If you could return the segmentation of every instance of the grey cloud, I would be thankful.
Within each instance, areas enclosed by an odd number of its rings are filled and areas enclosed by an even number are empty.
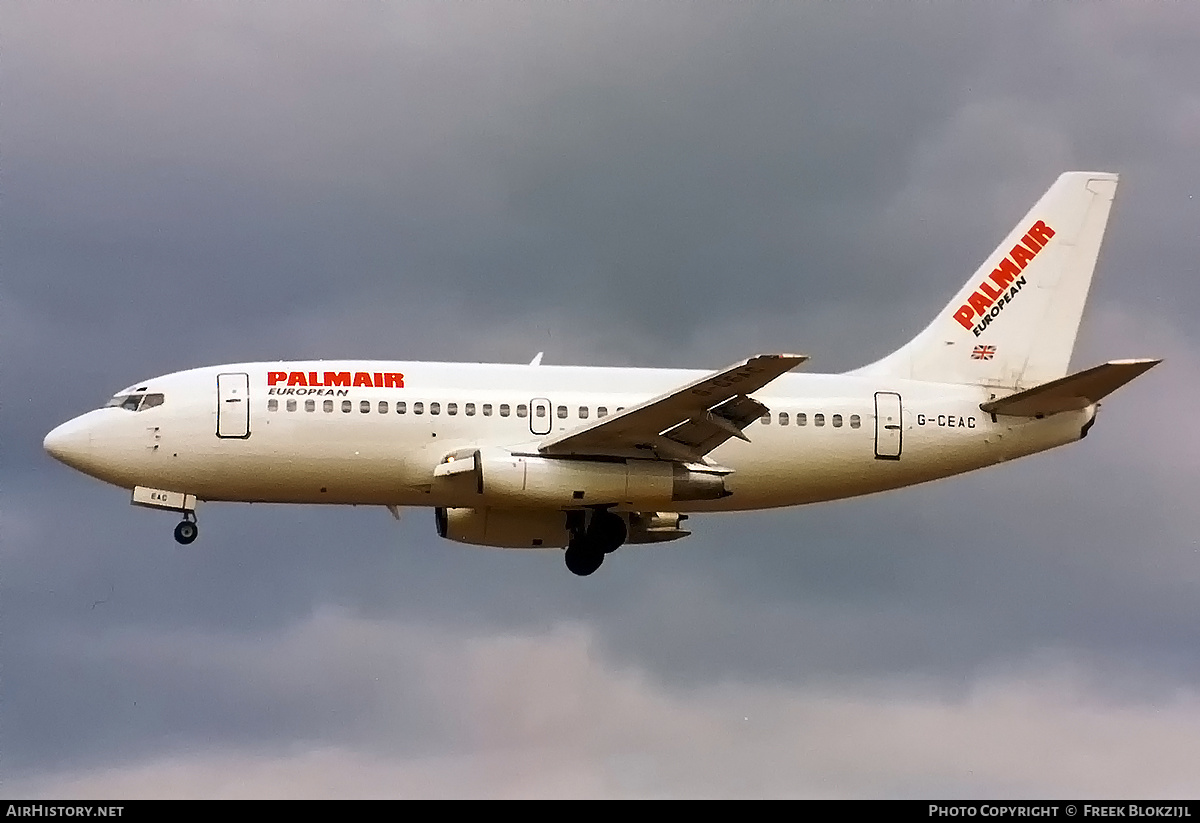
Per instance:
[[[577,625],[559,625],[525,636],[465,635],[370,621],[326,610],[266,644],[185,635],[131,638],[116,643],[119,660],[205,649],[199,658],[218,671],[243,670],[265,684],[286,673],[285,691],[295,689],[295,681],[331,681],[376,705],[376,724],[359,728],[345,740],[287,746],[181,746],[158,757],[109,762],[101,769],[58,768],[52,775],[19,776],[14,783],[24,794],[96,796],[538,796],[855,796],[970,797],[991,792],[1020,797],[1120,794],[1132,797],[1189,796],[1197,696],[1192,690],[1164,696],[1150,704],[1116,700],[1096,685],[1111,677],[1140,678],[1126,666],[1098,668],[1070,657],[1033,657],[978,673],[958,696],[931,695],[915,683],[894,684],[887,694],[795,686],[774,687],[728,681],[671,689],[635,667],[614,665],[595,652],[591,634]],[[418,671],[457,712],[459,746],[411,752],[394,719],[415,714],[411,693],[386,685]],[[352,665],[342,674],[343,648],[352,648]]]

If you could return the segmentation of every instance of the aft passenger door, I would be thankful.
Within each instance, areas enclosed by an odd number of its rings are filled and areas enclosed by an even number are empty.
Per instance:
[[[553,425],[552,421],[550,401],[544,398],[533,398],[530,402],[530,430],[535,435],[546,435],[550,433]]]
[[[244,439],[250,437],[250,412],[248,374],[242,373],[226,373],[217,375],[217,436],[221,438],[239,438]]]
[[[899,460],[902,448],[902,413],[901,398],[899,394],[890,392],[876,392],[875,397],[876,424],[875,433],[875,459]]]

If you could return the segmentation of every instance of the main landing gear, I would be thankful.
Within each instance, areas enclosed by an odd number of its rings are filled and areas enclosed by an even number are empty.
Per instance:
[[[603,562],[605,555],[614,551],[624,543],[628,535],[627,527],[623,518],[607,510],[598,510],[593,512],[585,528],[583,512],[573,513],[568,522],[571,538],[565,553],[565,561],[568,569],[575,575],[586,576],[596,571]]]
[[[194,512],[185,511],[183,520],[174,528],[174,537],[177,542],[183,545],[191,544],[198,537],[198,528]]]

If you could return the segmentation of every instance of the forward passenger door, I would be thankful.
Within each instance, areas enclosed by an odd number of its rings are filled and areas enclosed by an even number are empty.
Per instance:
[[[226,373],[217,375],[217,429],[216,433],[219,438],[236,438],[245,439],[250,436],[249,375],[244,373]]]

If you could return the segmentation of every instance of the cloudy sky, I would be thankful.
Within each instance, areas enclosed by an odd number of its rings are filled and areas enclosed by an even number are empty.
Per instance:
[[[0,559],[0,791],[9,796],[142,797],[1194,797],[1200,793],[1200,441],[1192,412],[1200,403],[1200,9],[1185,4],[481,3],[44,4],[6,3],[0,40]],[[320,357],[525,361],[542,349],[548,363],[715,368],[762,350],[802,350],[818,372],[850,369],[892,350],[921,328],[1057,175],[1067,169],[1116,170],[1123,175],[1074,362],[1080,368],[1117,357],[1164,356],[1167,362],[1110,399],[1086,442],[973,475],[867,499],[766,513],[693,518],[689,540],[620,552],[587,580],[567,574],[559,554],[479,549],[438,540],[429,511],[410,510],[398,525],[383,510],[214,505],[202,510],[203,537],[185,550],[171,540],[172,516],[129,507],[127,493],[70,471],[41,452],[44,432],[145,376],[232,360]]]

